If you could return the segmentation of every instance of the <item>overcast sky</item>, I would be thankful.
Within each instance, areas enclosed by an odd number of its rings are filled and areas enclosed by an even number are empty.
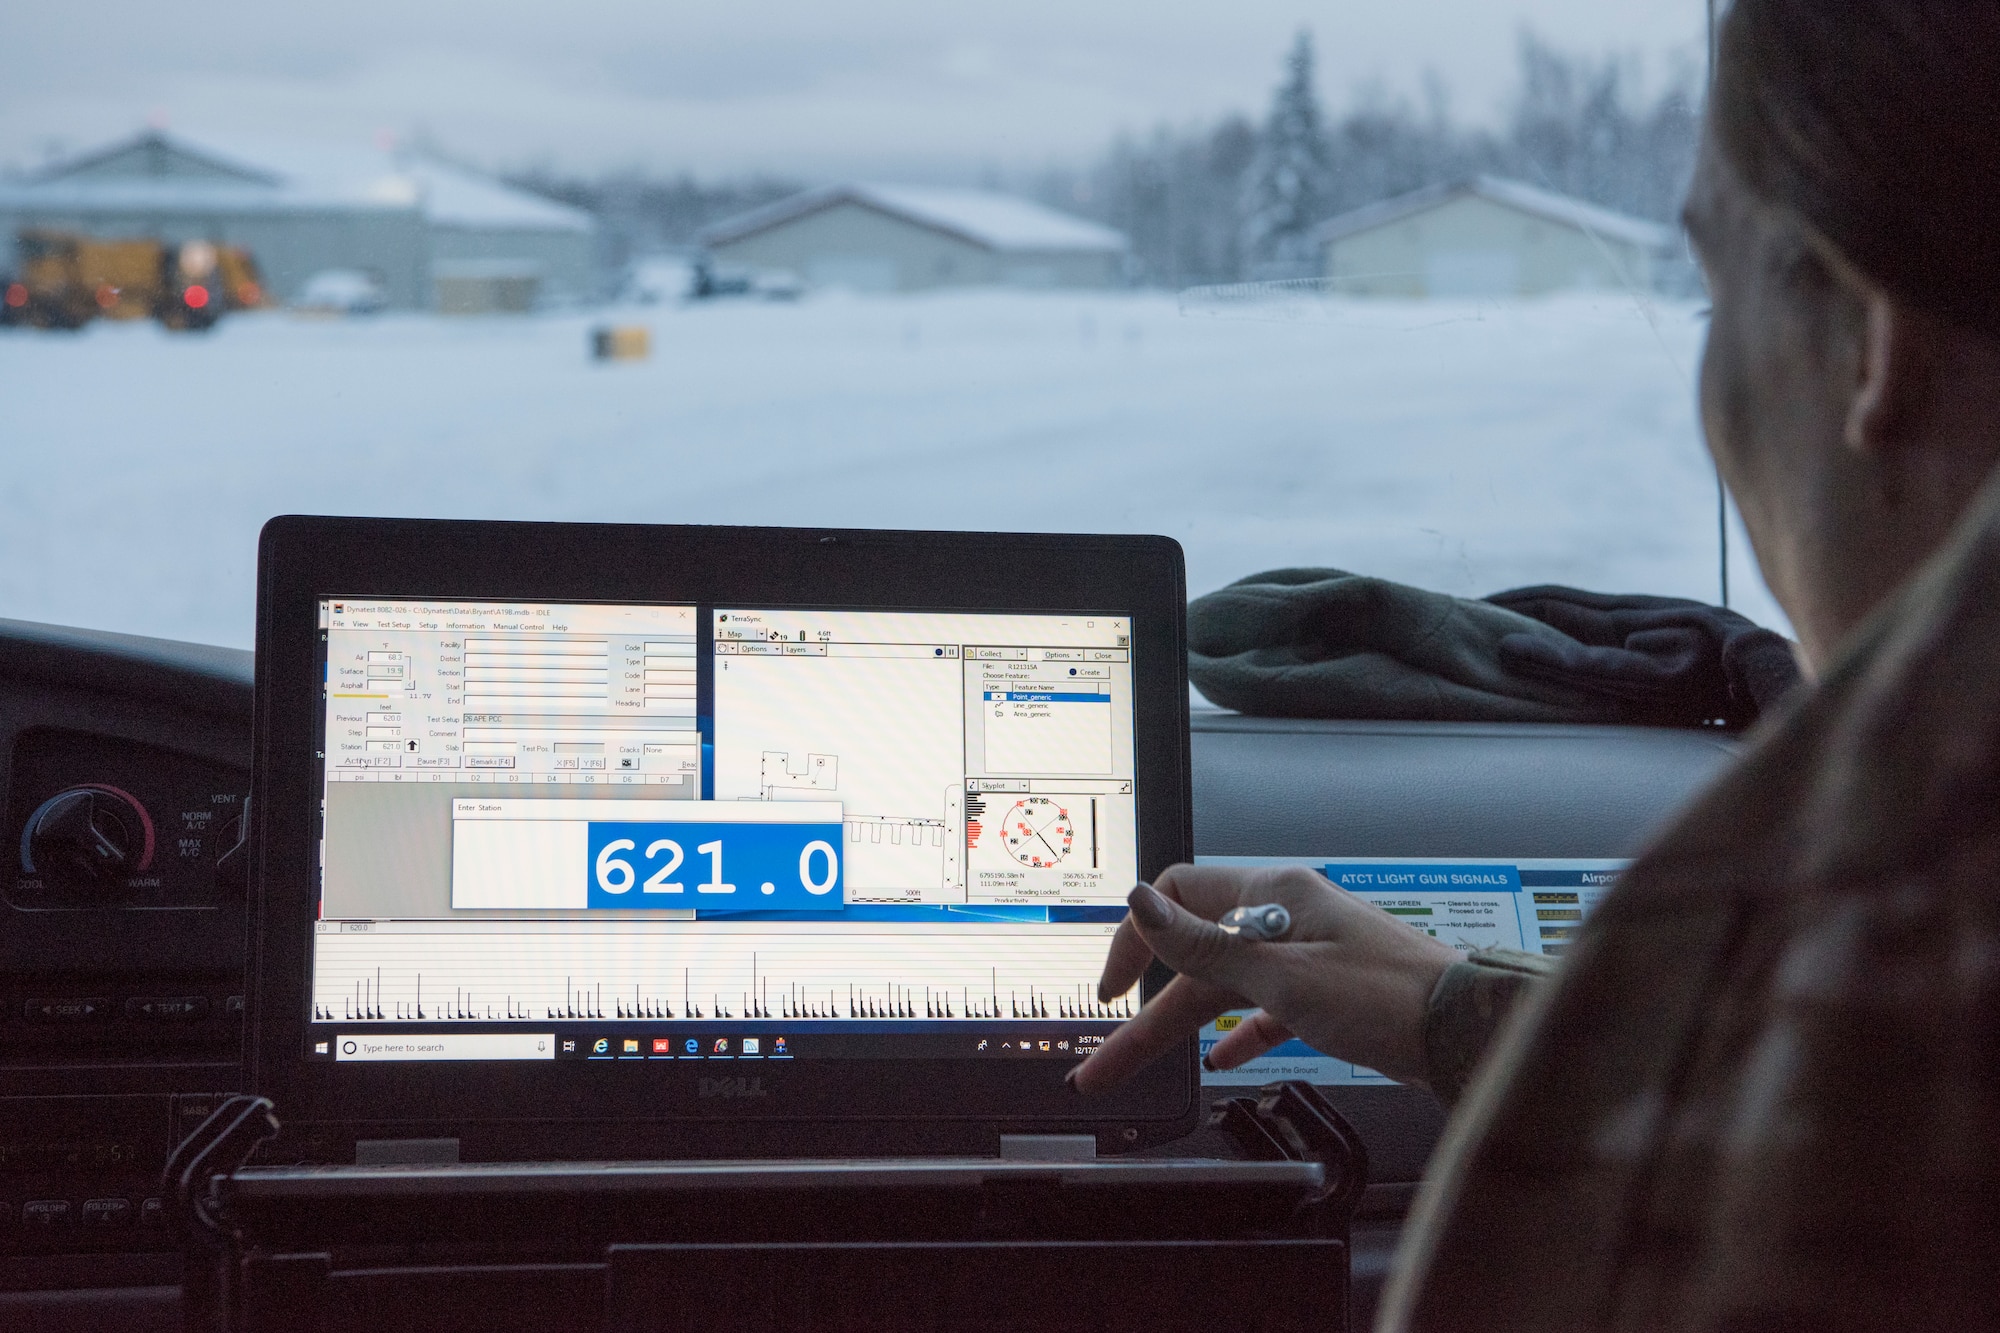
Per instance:
[[[581,170],[627,165],[713,174],[767,171],[821,178],[858,173],[942,177],[1086,160],[1119,133],[1263,108],[1291,33],[1305,26],[1319,42],[1322,93],[1337,106],[1367,82],[1414,97],[1427,71],[1441,78],[1461,119],[1495,117],[1514,81],[1518,35],[1526,25],[1568,51],[1634,56],[1652,85],[1702,57],[1703,0],[998,0],[782,0],[694,5],[668,0],[354,0],[306,5],[260,0],[68,0],[60,4],[7,0],[0,22],[0,164],[33,165],[53,148],[80,149],[158,121],[179,129],[363,139],[422,131],[452,150],[498,166],[541,161]]]

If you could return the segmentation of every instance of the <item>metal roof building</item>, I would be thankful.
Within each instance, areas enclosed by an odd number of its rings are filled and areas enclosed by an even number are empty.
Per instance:
[[[809,285],[885,291],[988,285],[1077,288],[1113,286],[1122,276],[1128,242],[1121,233],[1014,196],[983,190],[848,183],[811,190],[714,224],[700,238],[711,256],[720,262],[795,273]]]
[[[1679,239],[1674,229],[1517,181],[1483,176],[1417,191],[1339,215],[1316,228],[1324,273],[1338,292],[1362,296],[1433,297],[1535,296],[1564,290],[1655,286]]]
[[[257,261],[268,289],[281,301],[293,300],[310,277],[326,270],[360,270],[376,278],[393,308],[452,307],[455,291],[476,290],[504,276],[519,290],[526,279],[543,300],[586,296],[594,286],[595,224],[590,215],[460,168],[410,153],[347,146],[247,139],[201,140],[150,130],[110,146],[54,164],[24,179],[0,180],[0,266],[11,266],[15,237],[23,228],[53,228],[103,237],[147,236],[173,242],[199,238],[244,246]]]

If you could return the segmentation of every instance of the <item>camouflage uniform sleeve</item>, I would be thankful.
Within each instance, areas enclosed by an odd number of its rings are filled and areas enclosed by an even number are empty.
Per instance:
[[[1431,1089],[1447,1107],[1454,1105],[1471,1079],[1499,1027],[1521,1000],[1556,968],[1555,958],[1497,948],[1477,951],[1446,969],[1436,984],[1426,1010],[1423,1035]]]

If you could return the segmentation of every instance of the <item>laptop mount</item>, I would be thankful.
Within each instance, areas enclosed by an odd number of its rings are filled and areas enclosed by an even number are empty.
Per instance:
[[[166,1179],[187,1249],[186,1328],[207,1333],[378,1328],[455,1329],[506,1310],[505,1327],[593,1330],[951,1328],[1193,1330],[1346,1329],[1349,1224],[1366,1182],[1366,1154],[1353,1128],[1309,1084],[1284,1083],[1216,1102],[1209,1123],[1232,1139],[1247,1161],[1001,1159],[488,1164],[289,1168],[249,1165],[279,1126],[270,1100],[241,1094],[226,1101],[171,1156]]]

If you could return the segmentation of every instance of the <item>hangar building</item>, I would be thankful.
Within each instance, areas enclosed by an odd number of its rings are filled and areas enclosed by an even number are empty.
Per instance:
[[[1017,197],[985,190],[891,185],[851,184],[816,188],[714,224],[700,238],[717,263],[794,273],[809,286],[886,291],[993,285],[1039,288],[1100,288],[1117,284],[1124,274],[1127,241],[1118,232]]]
[[[15,237],[23,228],[53,228],[103,237],[146,236],[173,242],[197,238],[244,246],[256,260],[269,291],[281,302],[293,301],[311,276],[329,270],[359,270],[375,278],[392,308],[490,309],[490,293],[505,293],[501,305],[586,298],[595,288],[595,223],[590,215],[458,167],[406,152],[323,144],[197,139],[150,131],[12,180],[0,180],[0,268],[12,267]]]
[[[1465,297],[1532,296],[1577,289],[1656,288],[1672,266],[1679,239],[1674,229],[1513,180],[1483,176],[1460,182],[1430,187],[1336,216],[1316,228],[1324,275],[1343,294],[1390,297]]]

